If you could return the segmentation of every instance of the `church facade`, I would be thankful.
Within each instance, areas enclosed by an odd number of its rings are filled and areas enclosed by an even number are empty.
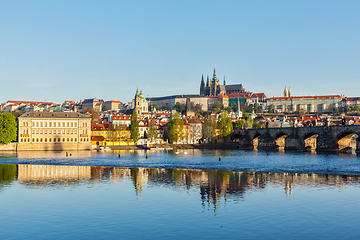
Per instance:
[[[245,89],[243,88],[242,84],[230,85],[226,85],[226,80],[224,75],[224,80],[223,85],[221,85],[219,80],[216,75],[216,71],[214,67],[214,71],[213,76],[211,80],[209,80],[209,76],[207,77],[207,81],[205,85],[204,77],[202,75],[202,78],[200,86],[200,95],[203,96],[213,96],[224,95],[234,93],[245,93]]]

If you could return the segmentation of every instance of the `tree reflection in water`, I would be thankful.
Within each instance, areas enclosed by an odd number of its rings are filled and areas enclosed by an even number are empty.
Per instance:
[[[282,173],[246,172],[214,170],[175,169],[153,168],[132,168],[110,167],[74,166],[44,165],[27,165],[25,164],[17,165],[4,164],[0,166],[0,189],[10,185],[15,180],[17,174],[17,181],[22,184],[34,187],[39,186],[60,187],[65,184],[77,185],[85,181],[89,184],[96,184],[96,182],[118,182],[124,180],[128,180],[132,181],[136,195],[140,196],[147,187],[158,186],[188,190],[194,190],[199,191],[202,204],[205,209],[206,206],[216,208],[220,201],[245,201],[247,192],[266,190],[267,186],[272,186],[284,188],[284,192],[288,197],[292,194],[294,189],[304,186],[308,188],[325,189],[340,189],[347,185],[359,185],[360,176],[345,175]]]

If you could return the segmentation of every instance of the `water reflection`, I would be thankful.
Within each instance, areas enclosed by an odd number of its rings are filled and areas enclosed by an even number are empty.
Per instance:
[[[144,190],[148,186],[163,186],[170,188],[199,191],[202,204],[205,207],[206,203],[215,207],[222,198],[225,201],[231,200],[240,201],[245,200],[246,192],[259,191],[263,191],[269,186],[282,188],[286,196],[292,195],[295,189],[299,189],[303,187],[321,189],[341,189],[347,185],[359,185],[360,176],[348,175],[312,174],[286,173],[243,172],[235,171],[207,170],[174,169],[152,168],[133,168],[111,167],[75,166],[43,165],[33,165],[21,164],[17,165],[3,164],[0,167],[0,189],[6,186],[10,186],[17,176],[17,181],[21,184],[34,187],[38,186],[59,187],[69,184],[75,185],[85,182],[92,184],[99,182],[109,182],[110,184],[124,180],[132,182],[136,195],[141,195]]]

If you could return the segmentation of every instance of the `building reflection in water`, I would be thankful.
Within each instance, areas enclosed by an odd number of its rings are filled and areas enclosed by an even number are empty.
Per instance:
[[[221,199],[239,201],[245,200],[245,196],[247,192],[258,191],[263,191],[269,186],[283,188],[286,195],[289,196],[293,194],[295,188],[299,188],[303,187],[321,189],[340,189],[347,185],[358,185],[360,181],[360,176],[344,175],[313,174],[291,173],[240,172],[236,171],[206,170],[178,169],[136,168],[106,167],[74,166],[44,165],[25,165],[21,164],[17,166],[17,179],[21,184],[34,185],[44,185],[49,184],[52,186],[59,184],[70,183],[75,184],[86,180],[89,184],[103,181],[118,182],[123,180],[132,181],[136,194],[141,195],[147,186],[158,186],[188,190],[193,189],[199,189],[201,201],[203,206],[213,206],[215,210]],[[13,180],[16,170],[16,165],[3,165],[0,179],[5,178],[8,185]],[[12,171],[9,174],[5,171]]]

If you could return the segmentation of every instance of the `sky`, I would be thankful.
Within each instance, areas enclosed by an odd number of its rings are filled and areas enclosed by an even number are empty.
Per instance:
[[[61,103],[67,100],[77,101],[96,97],[101,99],[128,102],[133,98],[137,88],[142,89],[144,96],[155,97],[179,94],[198,94],[202,75],[211,77],[214,67],[221,84],[225,75],[227,84],[242,84],[247,91],[265,93],[268,97],[282,96],[285,86],[290,87],[295,96],[342,94],[346,96],[360,96],[360,1],[304,0],[300,1],[236,0],[217,1],[209,0],[120,1],[64,0],[59,1],[19,0],[0,0],[0,102],[11,100],[46,101]]]

